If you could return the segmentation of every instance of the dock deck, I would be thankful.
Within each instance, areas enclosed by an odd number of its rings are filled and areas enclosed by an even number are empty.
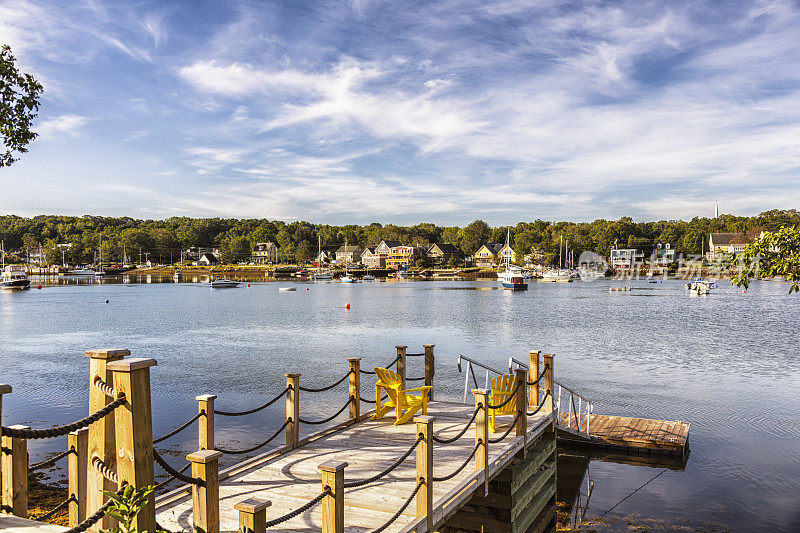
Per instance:
[[[689,423],[677,421],[668,421],[617,416],[592,414],[589,423],[590,437],[586,435],[586,418],[577,419],[574,415],[562,412],[558,427],[560,434],[568,438],[591,442],[596,444],[634,449],[647,450],[652,453],[682,455],[686,453],[688,443]]]
[[[279,448],[220,472],[220,531],[237,531],[239,514],[234,508],[235,504],[250,497],[273,502],[267,510],[267,521],[298,508],[319,494],[322,488],[318,466],[325,461],[346,461],[345,482],[367,478],[390,466],[414,443],[416,436],[415,423],[394,426],[395,417],[390,414],[378,421],[369,420],[367,413],[358,422],[343,424],[306,439],[304,444],[295,449]],[[415,462],[412,456],[384,478],[362,487],[345,489],[345,531],[361,532],[373,530],[388,521],[403,504],[416,486]],[[483,482],[483,473],[470,464],[452,479],[433,483],[434,527],[440,526],[473,496],[477,486]],[[190,530],[192,526],[192,502],[185,487],[160,497],[156,504],[157,522],[168,530]],[[452,437],[460,431],[473,413],[475,406],[437,401],[429,403],[428,416],[434,417],[434,433],[439,437]],[[443,476],[457,469],[471,453],[475,445],[475,422],[455,443],[434,446],[434,476]],[[500,473],[523,448],[523,438],[514,436],[513,431],[499,443],[490,444],[488,473],[490,478]],[[321,506],[317,506],[271,529],[277,531],[320,531],[322,527]],[[425,519],[417,519],[414,501],[386,531],[427,531]],[[538,414],[528,417],[528,443],[537,438],[554,420],[554,414]],[[511,424],[511,417],[500,417],[495,437],[499,437]]]

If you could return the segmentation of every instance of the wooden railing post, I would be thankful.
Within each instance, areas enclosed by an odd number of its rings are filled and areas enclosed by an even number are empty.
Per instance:
[[[153,358],[128,358],[107,363],[107,369],[113,372],[113,387],[118,395],[124,395],[128,402],[114,411],[117,453],[116,471],[120,486],[125,482],[140,490],[154,484],[154,470],[150,375],[150,368],[158,363]],[[155,531],[155,503],[153,497],[133,519],[137,531]]]
[[[109,363],[120,360],[130,355],[130,351],[126,349],[93,349],[85,351],[85,356],[90,358],[89,403],[88,409],[90,414],[95,412],[115,400],[94,386],[95,379],[99,378],[108,385],[112,384],[112,372],[106,367]],[[98,456],[111,470],[115,470],[116,461],[115,416],[109,415],[89,426],[89,437],[87,459]],[[118,489],[113,482],[109,481],[93,468],[89,468],[87,476],[87,496],[86,511],[88,516],[97,511],[105,502],[107,498],[103,491],[110,491],[114,492]],[[88,530],[95,532],[101,529],[112,529],[116,523],[111,517],[105,516]]]
[[[350,404],[349,409],[349,418],[357,420],[360,416],[360,407],[361,403],[360,396],[360,364],[361,358],[348,358],[349,365],[348,394],[348,398],[355,398],[355,401]]]
[[[299,443],[299,395],[300,391],[299,387],[301,373],[292,373],[290,374],[285,374],[287,387],[290,388],[287,392],[286,401],[286,420],[290,422],[286,427],[286,444],[295,449]]]
[[[68,509],[68,523],[71,528],[75,527],[86,518],[88,467],[89,428],[83,428],[68,434],[68,447],[70,451],[68,458],[68,494],[74,500],[70,502]]]
[[[198,450],[213,450],[215,447],[214,424],[214,410],[216,395],[207,394],[195,397],[198,402],[198,412],[203,413],[198,420]]]
[[[488,415],[489,395],[490,391],[487,389],[472,389],[475,399],[475,407],[479,410],[475,420],[476,428],[476,446],[478,446],[475,456],[475,467],[478,471],[483,470],[484,486],[484,495],[488,495],[488,477],[486,468],[488,464],[488,442],[489,432]]]
[[[12,386],[4,383],[0,383],[0,425],[2,425],[2,402],[4,394],[8,394],[12,392]],[[3,461],[4,460],[0,459],[0,480],[2,479]]]
[[[433,384],[435,371],[434,344],[425,344],[424,347],[424,367],[425,385],[433,387]],[[429,400],[434,401],[434,389],[432,388],[429,393]]]
[[[192,485],[193,521],[193,531],[200,533],[219,533],[220,529],[218,460],[223,456],[222,452],[206,449],[186,455],[186,459],[191,462],[192,477],[202,479],[203,486]]]
[[[416,448],[416,473],[417,483],[423,483],[416,495],[416,516],[427,516],[427,531],[433,530],[433,452],[433,443],[432,439],[434,418],[429,416],[418,416],[413,419],[416,424],[417,436],[422,436],[422,440]]]
[[[234,505],[234,509],[239,511],[239,530],[248,531],[252,533],[266,533],[266,508],[272,505],[270,500],[261,500],[252,498],[245,500]]]
[[[27,518],[28,506],[28,466],[27,439],[3,435],[0,440],[2,459],[2,503],[3,511],[19,517]],[[30,430],[30,426],[20,425],[12,425],[10,429]]]
[[[406,360],[407,346],[396,346],[397,355],[396,372],[399,376],[401,381],[401,388],[404,389],[406,388]]]
[[[532,350],[528,352],[530,357],[529,370],[529,377],[530,381],[536,381],[540,373],[539,364],[539,356],[541,352],[540,350]],[[538,406],[539,384],[538,382],[529,386],[530,406],[534,408]]]
[[[548,398],[544,400],[545,404],[543,411],[548,414],[554,412],[554,377],[553,354],[545,354],[543,357],[543,363],[547,368],[544,375],[544,385],[543,385],[545,394],[549,392]]]
[[[515,436],[519,437],[523,437],[523,446],[522,450],[524,458],[527,452],[527,410],[528,404],[526,387],[528,378],[527,370],[521,367],[516,369],[515,374],[515,389],[518,385],[519,387],[516,397],[516,413],[517,421],[515,429]]]
[[[349,463],[330,460],[320,464],[319,468],[322,472],[322,489],[330,488],[332,494],[324,498],[322,502],[322,533],[343,533],[344,529],[344,470]]]

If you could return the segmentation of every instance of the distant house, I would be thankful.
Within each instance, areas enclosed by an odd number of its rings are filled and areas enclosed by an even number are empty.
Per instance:
[[[644,262],[644,253],[634,249],[617,249],[615,248],[611,250],[610,261],[612,268],[619,270],[631,269],[636,267]]]
[[[210,253],[205,253],[194,263],[198,266],[213,266],[219,264],[219,260],[214,254]]]
[[[753,240],[744,233],[711,233],[709,237],[709,245],[708,258],[711,259],[728,254],[737,254],[742,252],[746,246]]]
[[[375,247],[374,252],[379,255],[388,256],[391,252],[392,248],[397,248],[403,245],[398,241],[387,240],[383,240]]]
[[[422,251],[421,247],[400,245],[391,248],[386,260],[386,264],[387,268],[400,269],[405,268],[413,264],[421,254]]]
[[[322,246],[321,251],[315,256],[315,260],[319,263],[333,263],[335,259],[335,255],[337,250],[339,249],[339,245],[325,245],[327,246]]]
[[[489,267],[493,265],[501,250],[504,246],[499,243],[487,243],[477,250],[473,256],[475,266],[482,267]]]
[[[661,244],[663,243],[657,243],[653,251],[653,264],[656,266],[667,266],[675,261],[675,255],[676,251],[674,246],[669,243]]]
[[[458,258],[460,254],[460,250],[452,244],[446,243],[433,243],[426,253],[430,261],[435,265],[448,265],[453,258]]]
[[[387,255],[381,255],[375,252],[374,249],[366,248],[361,255],[361,262],[364,267],[370,269],[381,269],[386,268],[386,263]]]
[[[360,261],[363,250],[359,245],[343,245],[338,248],[335,253],[335,258],[337,262],[348,264],[356,263]]]
[[[257,243],[252,251],[251,260],[252,262],[257,264],[272,263],[279,263],[279,249],[277,245],[271,241],[267,243]]]
[[[217,256],[221,255],[219,249],[208,246],[192,246],[183,252],[185,259],[197,261],[204,254],[212,254]]]
[[[504,263],[508,255],[511,264],[516,264],[516,254],[512,247],[510,246],[503,245],[501,249],[498,254],[500,261]]]

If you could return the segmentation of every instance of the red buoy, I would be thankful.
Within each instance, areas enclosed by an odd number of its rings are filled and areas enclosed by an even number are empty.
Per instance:
[[[348,311],[349,310],[351,306],[350,305],[348,302],[345,307]]]
[[[250,288],[251,286],[250,282],[249,284],[248,282],[247,287]]]
[[[42,285],[38,285],[37,288],[38,289],[42,289]]]

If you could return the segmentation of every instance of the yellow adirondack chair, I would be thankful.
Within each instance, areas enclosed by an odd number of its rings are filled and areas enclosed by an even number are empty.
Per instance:
[[[515,381],[515,374],[505,374],[494,377],[491,381],[490,397],[489,401],[490,405],[497,405],[508,399],[514,391]],[[489,408],[489,431],[495,433],[495,417],[501,415],[507,415],[516,416],[516,400],[511,400],[505,406],[495,409]]]
[[[375,420],[380,419],[394,407],[396,415],[395,425],[400,425],[410,420],[415,413],[421,409],[423,415],[427,414],[428,396],[432,386],[425,386],[403,390],[399,375],[391,370],[384,368],[374,368],[379,381],[375,385],[376,399],[376,412],[370,419]],[[388,400],[385,404],[381,404],[381,389],[386,391]],[[419,392],[419,395],[409,394],[411,392]]]

